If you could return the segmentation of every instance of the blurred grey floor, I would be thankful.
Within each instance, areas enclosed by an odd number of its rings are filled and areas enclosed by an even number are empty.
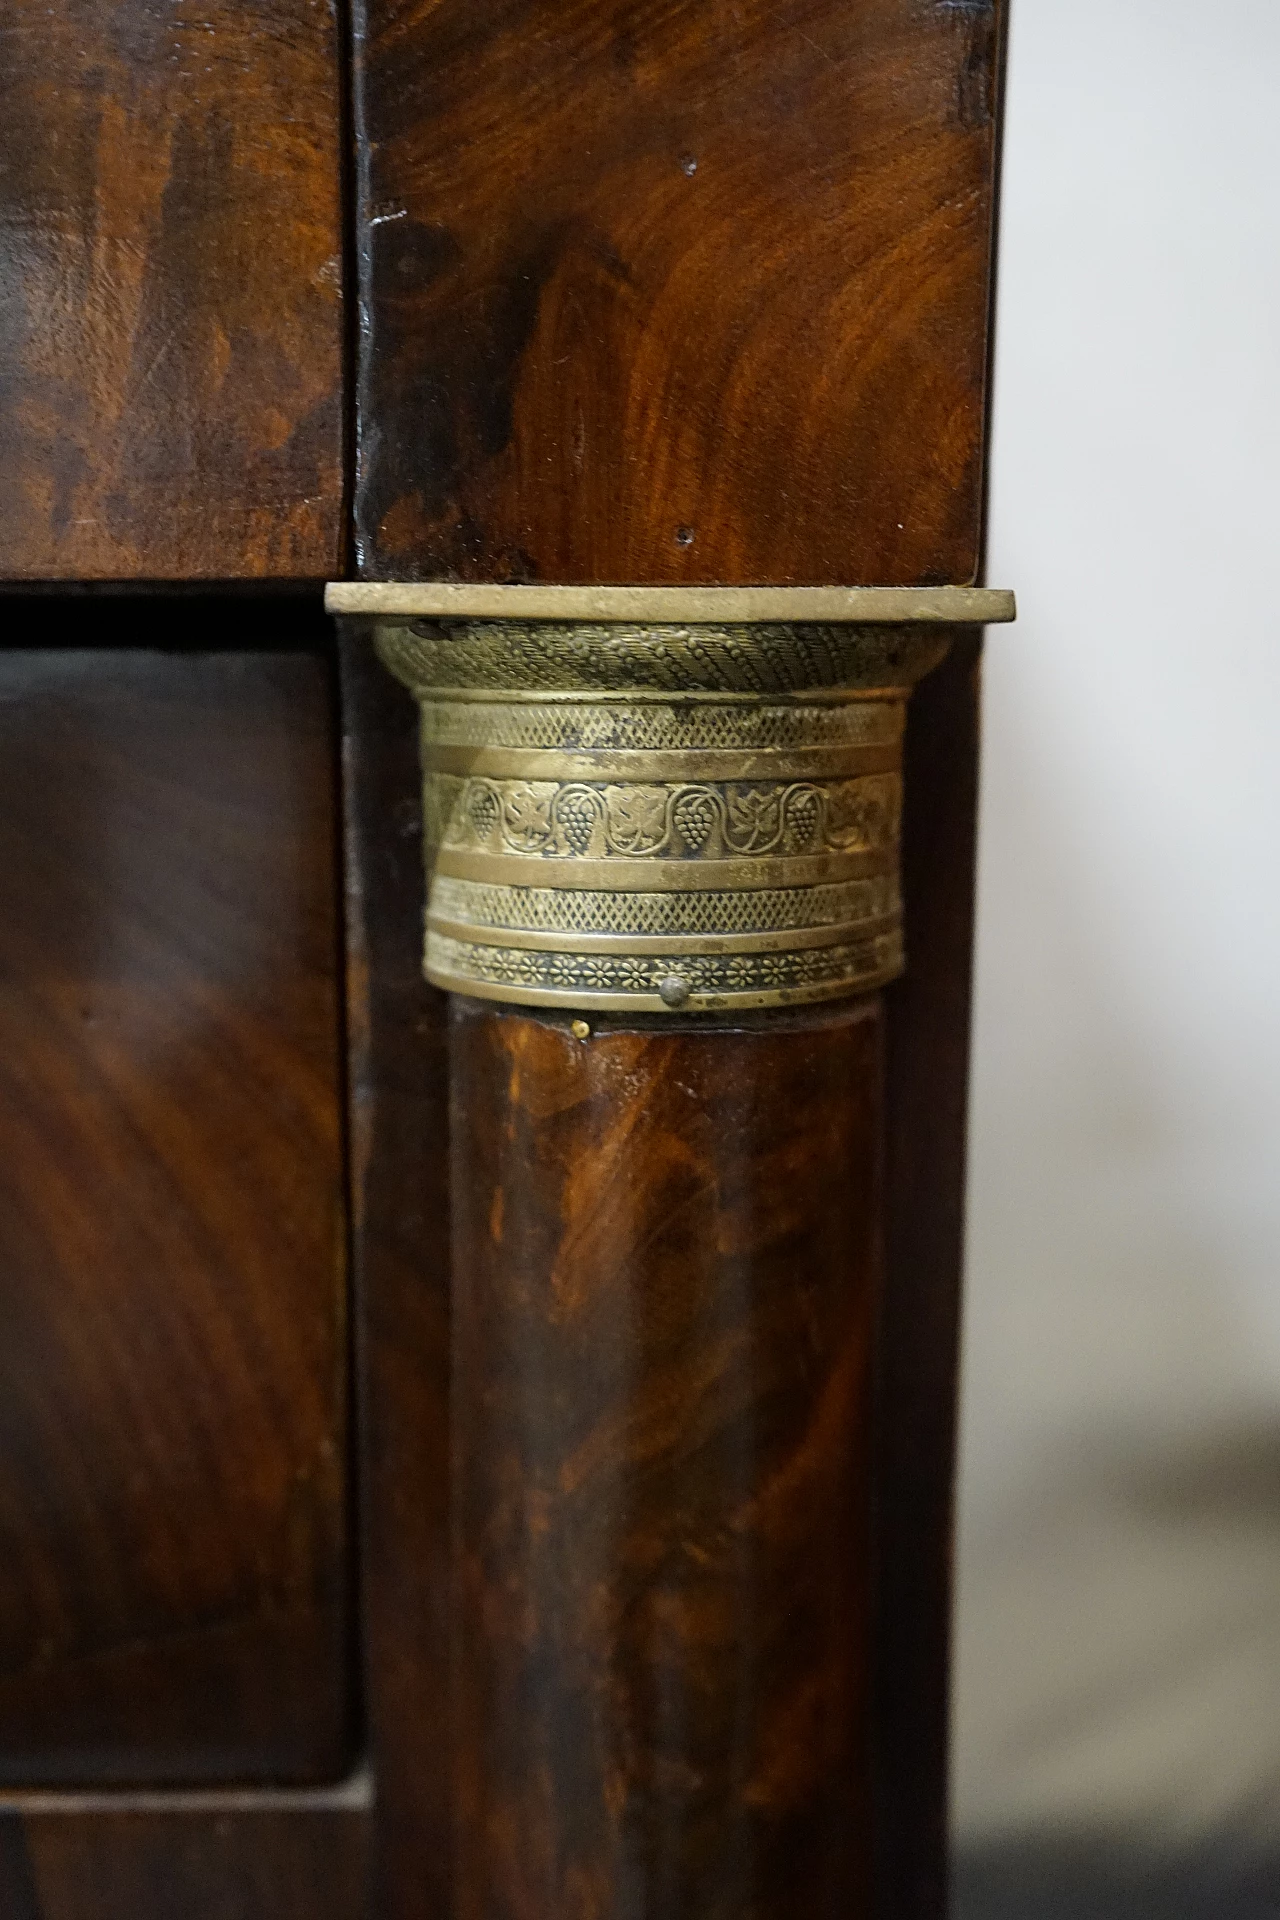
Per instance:
[[[969,1850],[955,1860],[951,1920],[1276,1920],[1280,1914],[1280,1846],[1270,1858],[1259,1858],[1226,1846],[1173,1859],[1152,1860],[1097,1845],[1011,1846]]]

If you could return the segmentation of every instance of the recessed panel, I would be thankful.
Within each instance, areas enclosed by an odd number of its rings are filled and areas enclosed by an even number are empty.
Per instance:
[[[0,1778],[9,1783],[301,1779],[330,1776],[343,1766],[347,1712],[346,1373],[332,722],[326,664],[314,656],[109,652],[0,654],[0,1737]]]

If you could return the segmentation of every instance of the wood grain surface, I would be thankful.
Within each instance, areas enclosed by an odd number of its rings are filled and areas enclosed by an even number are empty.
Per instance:
[[[310,1804],[257,1804],[250,1795],[206,1804],[92,1800],[0,1808],[0,1912],[5,1920],[364,1920],[368,1813],[351,1799],[345,1804],[321,1794]]]
[[[357,0],[359,239],[363,299],[358,397],[357,560],[362,576],[582,582],[968,583],[978,564],[995,145],[998,0],[489,0]]]
[[[0,1778],[17,1783],[328,1778],[343,1766],[347,1742],[346,1377],[332,720],[326,662],[308,655],[17,651],[0,656],[0,1565]]]
[[[371,1912],[380,1920],[447,1920],[451,1857],[451,1585],[449,1525],[449,1286],[446,998],[424,983],[421,972],[423,875],[417,709],[410,695],[375,661],[368,633],[348,628],[341,639],[346,835],[350,1124],[354,1281],[360,1357],[362,1584],[368,1738],[377,1781]]]
[[[173,578],[331,575],[342,563],[342,276],[339,46],[332,0],[214,0],[196,9],[180,0],[7,0],[0,18],[0,578]]]
[[[880,1253],[881,1002],[873,997],[810,1016],[573,1035],[568,1022],[452,1002],[450,1032],[454,1293],[452,1451],[457,1578],[457,1920],[790,1920],[799,1905],[816,1920],[867,1914],[869,1870],[870,1361]]]

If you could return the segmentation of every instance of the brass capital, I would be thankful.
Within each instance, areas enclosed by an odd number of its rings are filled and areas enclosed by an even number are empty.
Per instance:
[[[349,586],[329,592],[333,609],[372,619],[378,655],[420,703],[428,893],[424,966],[428,979],[450,991],[527,1005],[668,1014],[779,1007],[869,991],[903,968],[899,875],[902,743],[909,690],[947,652],[951,626],[1012,617],[1012,598],[975,589],[570,589]]]

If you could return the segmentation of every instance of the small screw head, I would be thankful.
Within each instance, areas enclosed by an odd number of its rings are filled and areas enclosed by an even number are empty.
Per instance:
[[[674,1009],[681,1007],[688,1001],[690,991],[687,983],[678,975],[668,975],[660,982],[658,990],[660,998],[665,1006]]]
[[[584,1041],[590,1037],[591,1030],[588,1022],[579,1018],[572,1021],[571,1026],[571,1032],[579,1041]]]

